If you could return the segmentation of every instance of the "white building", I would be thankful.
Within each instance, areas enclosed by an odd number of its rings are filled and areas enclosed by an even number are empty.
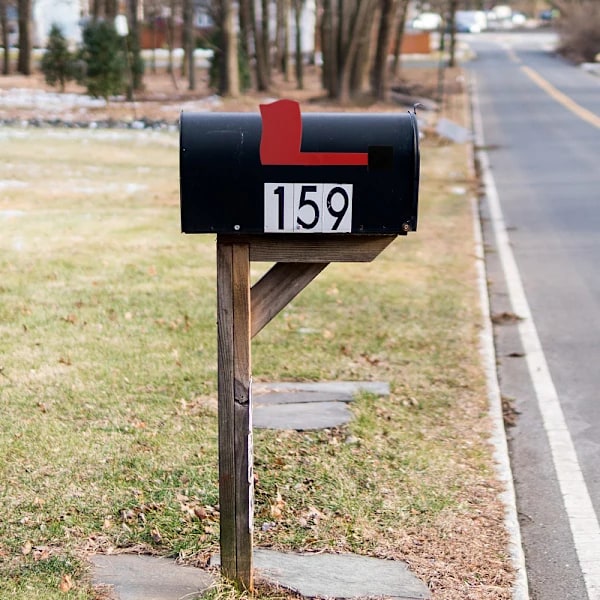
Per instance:
[[[88,4],[87,0],[34,0],[33,7],[33,20],[34,24],[33,37],[33,44],[39,47],[44,47],[47,45],[48,35],[53,24],[58,25],[71,46],[81,42],[81,20],[83,15],[87,14],[88,10]]]

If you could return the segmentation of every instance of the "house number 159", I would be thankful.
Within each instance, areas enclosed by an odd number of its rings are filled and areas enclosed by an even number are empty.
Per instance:
[[[329,233],[346,233],[351,232],[352,219],[352,196],[353,188],[352,184],[295,183],[264,183],[264,232]]]

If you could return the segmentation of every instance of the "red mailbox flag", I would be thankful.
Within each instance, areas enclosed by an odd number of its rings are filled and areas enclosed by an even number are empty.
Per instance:
[[[297,166],[368,166],[368,153],[322,152],[301,152],[302,132],[302,121],[299,103],[295,101],[283,99],[269,104],[261,104],[260,109],[262,121],[262,131],[260,143],[260,159],[262,165]]]

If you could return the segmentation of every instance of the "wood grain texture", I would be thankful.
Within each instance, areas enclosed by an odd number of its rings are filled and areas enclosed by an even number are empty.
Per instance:
[[[245,590],[253,589],[252,556],[251,504],[253,499],[252,485],[251,424],[250,382],[251,376],[250,325],[250,271],[249,248],[247,244],[222,243],[217,238],[217,302],[218,324],[218,404],[219,440],[219,471],[221,566],[223,575]]]
[[[229,243],[247,243],[250,247],[250,261],[278,262],[326,263],[333,262],[371,262],[396,238],[396,234],[390,235],[301,234],[265,234],[263,235],[242,235],[238,236],[226,235],[220,235],[219,239]]]

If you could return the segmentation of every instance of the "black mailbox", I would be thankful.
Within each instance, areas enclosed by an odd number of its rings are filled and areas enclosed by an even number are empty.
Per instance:
[[[182,113],[180,124],[180,178],[182,231],[186,233],[268,234],[287,233],[405,234],[416,229],[420,159],[416,118],[414,114],[300,113],[299,104],[287,99],[260,106],[261,114],[241,113]]]

